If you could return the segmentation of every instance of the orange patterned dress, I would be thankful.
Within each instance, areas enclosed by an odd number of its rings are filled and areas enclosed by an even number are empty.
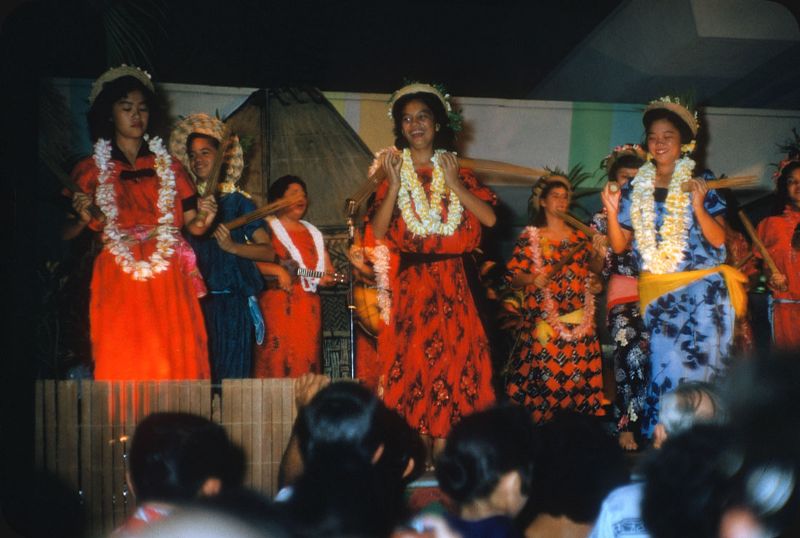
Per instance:
[[[273,378],[298,377],[306,372],[319,373],[321,369],[321,299],[318,294],[304,290],[299,279],[294,279],[289,293],[269,284],[259,298],[259,303],[265,322],[265,336],[263,344],[255,346],[254,369],[254,378]],[[306,229],[297,231],[287,230],[289,236],[301,255],[305,266],[312,269],[316,266],[318,258],[313,237]],[[277,258],[286,259],[290,257],[288,250],[273,233],[272,242]]]
[[[391,320],[379,336],[378,353],[384,360],[380,391],[386,405],[402,414],[409,424],[423,434],[443,439],[461,417],[491,405],[495,400],[491,384],[492,373],[488,342],[473,299],[465,270],[464,255],[478,247],[481,236],[481,224],[475,216],[465,209],[459,226],[451,236],[432,235],[424,237],[414,236],[407,228],[399,210],[396,206],[384,242],[391,251]],[[461,169],[459,174],[466,187],[479,198],[491,203],[497,203],[494,194],[479,183],[469,170]],[[429,197],[432,169],[428,167],[416,171]],[[378,188],[372,210],[379,207],[388,189],[388,181],[384,181]],[[442,206],[442,220],[446,220],[446,207]]]
[[[522,322],[511,356],[506,390],[511,400],[527,408],[537,423],[549,420],[558,408],[590,415],[604,415],[601,352],[593,321],[593,298],[585,293],[590,253],[590,246],[583,232],[574,231],[568,240],[556,242],[538,234],[531,236],[529,231],[537,229],[529,227],[520,238],[507,265],[509,282],[515,273],[537,273],[536,256],[541,256],[541,268],[545,273],[581,240],[585,245],[549,282],[549,291],[553,308],[548,314],[545,293],[534,286],[526,287],[520,314]],[[574,334],[566,336],[550,318],[554,315],[559,317],[584,308],[585,330],[578,324],[563,319],[561,326]]]
[[[207,379],[210,374],[205,326],[198,298],[207,291],[196,265],[194,251],[177,231],[178,240],[167,270],[145,281],[138,281],[122,270],[107,247],[95,259],[92,277],[90,304],[90,334],[95,365],[94,378],[98,380],[140,380]],[[144,143],[133,167],[129,164],[117,147],[112,144],[111,161],[114,169],[108,180],[114,187],[119,215],[117,221],[136,260],[147,260],[155,249],[156,240],[153,236],[159,212],[157,205],[160,180],[155,171],[155,157]],[[176,183],[176,193],[173,205],[174,225],[178,228],[183,226],[183,206],[195,197],[194,187],[180,164],[175,160],[172,165]],[[97,188],[99,169],[90,157],[79,162],[72,174],[75,182],[84,193],[93,194]],[[101,231],[104,224],[93,220],[89,225],[94,230]]]

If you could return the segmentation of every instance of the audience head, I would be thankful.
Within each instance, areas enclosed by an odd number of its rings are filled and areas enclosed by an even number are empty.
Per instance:
[[[732,430],[728,426],[708,424],[696,426],[670,438],[659,451],[654,451],[644,467],[645,483],[642,504],[642,517],[648,530],[654,538],[677,537],[686,538],[716,536],[723,513],[729,505],[735,483],[734,478],[742,463],[743,453],[736,445]]]
[[[537,513],[543,512],[556,517],[565,516],[574,523],[590,523],[596,519],[603,500],[610,491],[628,481],[628,472],[623,453],[618,443],[604,428],[601,422],[595,417],[566,412],[558,414],[551,422],[540,427],[542,449],[536,457],[530,511]]]
[[[129,479],[133,490],[139,502],[151,501],[174,502],[187,501],[203,495],[217,494],[223,487],[234,486],[241,479],[242,467],[241,453],[231,444],[224,429],[219,425],[199,416],[184,413],[163,412],[150,414],[136,427],[129,455]]]
[[[515,517],[524,505],[528,497],[536,447],[532,422],[528,413],[520,406],[494,408],[464,417],[451,431],[444,450],[436,464],[436,475],[441,489],[462,507],[476,501],[486,502],[501,515]]]
[[[678,434],[691,428],[694,424],[705,423],[724,423],[727,417],[722,399],[717,388],[710,383],[697,381],[690,381],[681,384],[674,390],[663,395],[660,401],[659,421],[654,430],[653,444],[654,448],[660,448],[668,436]]]

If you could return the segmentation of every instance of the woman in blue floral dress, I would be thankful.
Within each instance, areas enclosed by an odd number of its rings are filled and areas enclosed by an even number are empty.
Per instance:
[[[607,327],[613,343],[613,364],[616,386],[616,395],[614,407],[620,446],[626,450],[638,450],[639,420],[643,411],[649,374],[649,335],[645,329],[638,302],[637,280],[639,271],[635,253],[629,248],[619,255],[607,246],[608,212],[604,209],[592,216],[591,227],[600,233],[593,238],[595,249],[605,254],[601,277],[607,285]],[[609,180],[621,188],[634,178],[639,168],[644,162],[645,151],[637,144],[627,144],[618,147],[602,161],[601,166],[606,170]]]
[[[695,163],[688,157],[694,147],[698,126],[696,116],[676,99],[667,97],[653,102],[645,109],[643,121],[645,127],[649,161],[640,168],[634,180],[620,191],[612,192],[607,186],[601,195],[609,220],[609,240],[615,252],[622,253],[631,241],[640,271],[639,285],[640,305],[650,340],[651,379],[647,389],[641,426],[643,435],[649,438],[658,419],[658,401],[661,395],[687,380],[712,381],[722,374],[728,365],[736,311],[740,313],[744,310],[743,274],[724,264],[726,255],[724,218],[725,204],[714,191],[710,191],[704,181],[692,176]],[[689,186],[689,193],[682,190],[685,185]]]

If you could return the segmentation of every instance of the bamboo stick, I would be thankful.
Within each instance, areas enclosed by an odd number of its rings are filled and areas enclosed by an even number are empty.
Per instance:
[[[741,269],[745,265],[752,259],[754,255],[752,251],[750,251],[747,255],[734,264],[734,268],[739,269]]]
[[[707,180],[706,183],[709,189],[738,188],[756,186],[759,182],[758,176],[753,175],[748,176],[741,176],[711,180]],[[683,192],[692,192],[692,186],[687,182],[680,186]],[[698,180],[703,178],[694,178]]]
[[[54,174],[61,184],[72,193],[80,193],[85,194],[76,183],[74,183],[70,177],[60,169],[52,159],[47,155],[41,152],[40,158],[53,175]],[[99,207],[92,203],[87,208],[92,218],[101,222],[105,221],[105,215]]]
[[[205,196],[214,195],[218,184],[221,171],[225,159],[225,155],[230,145],[230,135],[226,134],[219,146],[205,190]],[[207,216],[207,212],[200,210],[197,215],[199,227],[206,226],[204,221]]]
[[[581,250],[585,245],[585,241],[580,241],[574,246],[557,262],[553,265],[547,275],[548,280],[552,279],[566,264],[570,262],[577,252]]]
[[[295,195],[286,197],[260,207],[253,211],[243,215],[225,223],[224,226],[230,230],[233,230],[254,221],[265,217],[280,210],[293,205],[302,200],[303,195],[299,193]]]
[[[574,228],[582,232],[591,238],[598,233],[598,232],[582,222],[578,219],[569,213],[565,212],[556,212],[556,215],[564,220],[568,224]]]
[[[758,236],[751,222],[744,211],[740,210],[738,214],[745,228],[753,243],[758,249],[769,268],[772,274],[781,274],[775,263],[763,243]]]

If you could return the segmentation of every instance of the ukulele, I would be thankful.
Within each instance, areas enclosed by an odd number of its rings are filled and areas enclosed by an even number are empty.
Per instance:
[[[338,284],[346,284],[349,280],[347,275],[342,273],[334,272],[318,271],[300,267],[296,261],[290,258],[291,259],[281,259],[278,263],[294,277],[321,278],[326,277],[330,277]]]

